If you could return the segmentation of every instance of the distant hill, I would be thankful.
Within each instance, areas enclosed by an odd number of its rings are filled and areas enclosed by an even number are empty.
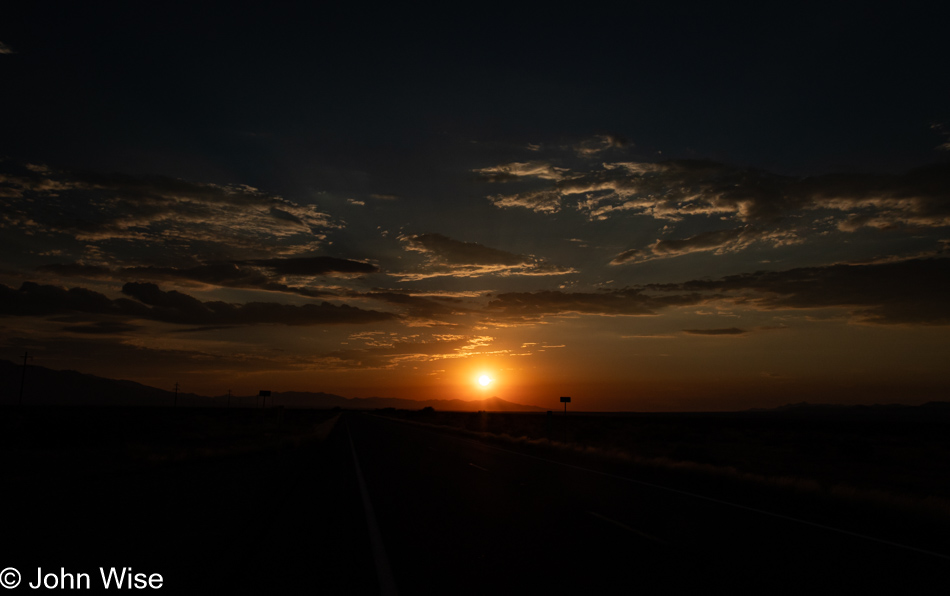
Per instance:
[[[133,381],[110,379],[69,370],[63,371],[30,365],[27,370],[23,401],[24,405],[115,405],[170,406],[175,403],[175,392],[144,385]],[[384,397],[352,398],[321,392],[273,392],[266,404],[299,408],[318,408],[375,409],[379,408],[418,409],[429,407],[438,410],[471,411],[483,410],[494,411],[545,411],[541,408],[514,403],[495,397],[479,400],[416,400]],[[0,359],[0,404],[17,404],[23,366]],[[191,393],[178,393],[177,405],[189,407],[224,407],[228,402],[228,396],[203,396]],[[259,397],[255,396],[232,396],[230,404],[235,407],[249,407],[259,404]]]
[[[753,408],[747,411],[762,412],[792,412],[846,410],[884,410],[914,408],[932,408],[939,409],[950,408],[950,402],[932,401],[917,406],[905,404],[874,404],[870,405],[862,404],[842,404],[810,403],[805,401],[797,403],[787,404],[771,408]]]
[[[446,400],[435,399],[429,400],[416,400],[401,398],[380,397],[360,398],[348,398],[337,395],[320,392],[273,392],[269,399],[276,405],[282,405],[290,407],[327,408],[338,407],[350,409],[376,409],[385,408],[408,409],[420,409],[427,407],[444,411],[475,411],[479,410],[496,411],[545,411],[544,408],[519,404],[494,397],[478,400],[462,400],[458,399]],[[217,400],[226,399],[218,396]]]
[[[131,381],[110,379],[68,370],[55,370],[39,366],[30,365],[27,370],[23,396],[23,405],[152,405],[173,405],[175,398],[174,392],[152,387]],[[0,359],[0,404],[17,404],[22,372],[22,365]],[[210,405],[210,398],[188,393],[179,393],[178,404]]]
[[[950,402],[940,401],[930,401],[920,405],[894,404],[853,405],[841,404],[815,404],[803,402],[770,408],[755,408],[746,411],[752,414],[793,418],[816,419],[878,419],[894,421],[899,420],[945,420],[950,418]]]

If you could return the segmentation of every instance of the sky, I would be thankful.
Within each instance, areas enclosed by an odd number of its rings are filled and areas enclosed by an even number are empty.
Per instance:
[[[428,6],[162,2],[158,3],[23,3],[4,12],[0,33],[0,358],[17,361],[29,350],[33,363],[209,395],[318,390],[352,397],[502,399],[557,409],[566,394],[578,410],[736,410],[798,402],[915,404],[948,398],[950,372],[950,80],[942,73],[947,53],[941,15],[906,3],[773,3],[757,8],[701,3],[544,5],[500,4]]]

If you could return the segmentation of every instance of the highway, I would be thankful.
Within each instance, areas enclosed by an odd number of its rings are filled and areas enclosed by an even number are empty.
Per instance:
[[[34,578],[38,568],[96,574],[99,566],[131,566],[137,572],[162,573],[164,594],[403,594],[685,594],[717,587],[736,593],[853,593],[867,589],[904,594],[942,593],[950,578],[947,534],[941,528],[905,528],[862,514],[814,509],[786,492],[756,493],[747,487],[729,493],[690,474],[661,476],[632,468],[606,468],[586,460],[488,444],[452,433],[364,413],[345,412],[326,441],[226,458],[208,458],[109,476],[78,474],[67,478],[38,474],[5,486],[5,512],[0,568],[11,566]]]
[[[839,531],[823,523],[788,518],[712,500],[694,492],[689,494],[643,484],[634,478],[538,458],[410,424],[366,415],[348,415],[339,430],[348,432],[374,512],[378,535],[384,545],[393,584],[379,588],[405,594],[439,593],[454,594],[628,593],[648,587],[651,593],[678,593],[719,585],[760,594],[796,589],[822,593],[886,587],[914,594],[932,593],[950,579],[950,559]]]

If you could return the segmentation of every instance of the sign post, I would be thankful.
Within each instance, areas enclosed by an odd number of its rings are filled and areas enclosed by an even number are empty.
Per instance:
[[[271,391],[267,390],[259,390],[259,395],[262,399],[262,408],[266,407],[266,397],[272,396],[271,395]]]
[[[571,397],[563,396],[559,398],[561,402],[564,403],[564,438],[565,444],[567,441],[567,428],[566,423],[567,404],[571,402]]]

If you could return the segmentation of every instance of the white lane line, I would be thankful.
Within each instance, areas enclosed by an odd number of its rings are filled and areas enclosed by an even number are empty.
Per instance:
[[[397,592],[388,558],[384,547],[367,488],[359,463],[348,424],[347,431],[357,477],[363,503],[366,521],[368,527],[377,573],[381,596],[396,596]]]
[[[488,472],[488,470],[473,463],[469,463],[468,465],[482,471],[487,472]]]
[[[666,542],[644,532],[638,530],[627,525],[592,511],[587,511],[588,514],[610,524],[632,533],[639,536],[658,543],[666,545]]]
[[[434,431],[415,426],[420,430],[441,436],[447,437],[471,444],[560,466],[587,472],[631,483],[649,487],[699,499],[784,520],[870,541],[947,560],[950,560],[950,556],[936,552],[851,531],[747,506],[665,486],[578,466],[506,449],[485,443]],[[411,423],[390,418],[377,417],[410,425]]]

